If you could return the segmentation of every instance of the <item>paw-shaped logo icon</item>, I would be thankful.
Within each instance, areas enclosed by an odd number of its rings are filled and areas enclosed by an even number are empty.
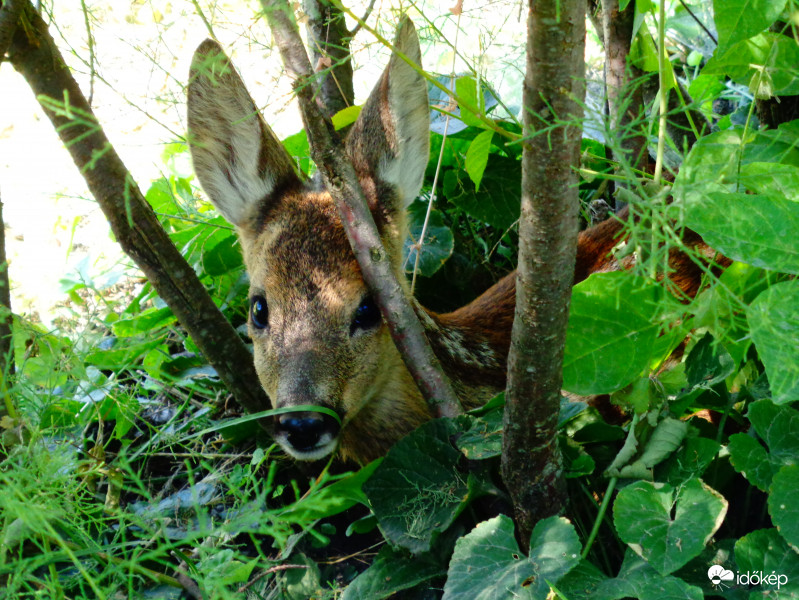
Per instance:
[[[732,581],[734,578],[734,573],[730,570],[725,569],[720,565],[712,565],[708,570],[708,577],[713,585],[719,585],[723,581]]]

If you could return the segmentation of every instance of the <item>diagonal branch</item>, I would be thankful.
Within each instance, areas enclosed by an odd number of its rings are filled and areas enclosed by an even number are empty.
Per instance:
[[[23,16],[29,27],[18,28],[9,47],[9,61],[24,76],[84,178],[91,192],[99,204],[123,250],[136,262],[160,296],[168,305],[219,375],[223,383],[241,405],[253,412],[269,408],[269,402],[260,386],[249,351],[214,303],[190,266],[172,243],[125,166],[105,135],[90,107],[59,52],[45,22],[30,3],[26,2]]]
[[[329,120],[324,117],[314,101],[312,83],[314,75],[288,2],[284,0],[261,0],[264,10],[287,71],[294,79],[294,84],[311,147],[312,156],[335,203],[366,282],[372,291],[393,338],[413,378],[436,416],[455,416],[461,412],[461,407],[426,339],[417,315],[394,274],[353,167],[343,150],[343,145]]]

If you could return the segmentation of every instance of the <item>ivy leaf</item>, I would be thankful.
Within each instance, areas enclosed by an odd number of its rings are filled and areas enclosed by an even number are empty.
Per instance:
[[[658,572],[646,561],[632,551],[628,549],[618,576],[612,579],[607,579],[598,586],[595,594],[589,597],[598,600],[618,600],[624,598],[636,598],[640,600],[700,600],[704,597],[701,589],[690,585],[681,579],[670,575],[663,575]]]
[[[465,169],[470,178],[475,185],[475,192],[479,191],[480,184],[487,164],[494,132],[489,130],[481,132],[472,142],[470,145],[465,158]]]
[[[764,529],[751,532],[738,540],[735,545],[734,552],[739,574],[761,573],[779,575],[784,577],[779,587],[775,584],[764,582],[757,586],[760,597],[787,598],[796,598],[799,593],[799,556],[789,545],[776,529]]]
[[[450,437],[459,431],[453,421],[446,419],[438,419],[425,424],[398,442],[390,451],[363,488],[381,529],[388,540],[416,554],[429,551],[432,543],[454,520],[467,504],[468,490],[466,478],[455,467],[462,454],[450,443]]]
[[[477,525],[471,532],[456,542],[444,590],[444,600],[503,600],[509,597],[545,600],[549,593],[550,584],[554,584],[579,563],[581,546],[573,526],[563,517],[552,517],[537,522],[531,537],[529,559],[522,554],[514,537],[514,524],[507,516],[501,515]]]
[[[594,274],[573,288],[563,368],[564,389],[582,395],[610,393],[623,387],[641,375],[649,365],[658,330],[656,318],[659,289],[648,280],[623,272]]]
[[[767,450],[754,438],[744,433],[737,433],[730,436],[728,444],[728,450],[730,454],[730,461],[735,470],[743,475],[753,485],[763,491],[767,490],[772,478],[772,468]]]
[[[614,504],[613,512],[615,525],[620,538],[649,563],[660,575],[666,575],[676,570],[701,553],[705,545],[723,521],[728,505],[726,499],[698,479],[691,479],[676,489],[667,484],[639,481],[620,491]]]
[[[766,369],[773,401],[778,404],[790,402],[799,398],[799,281],[793,280],[776,284],[766,289],[752,302],[747,311],[747,319],[753,339]],[[799,211],[799,204],[795,205]]]
[[[788,542],[793,547],[794,551],[799,552],[799,506],[796,502],[796,493],[799,488],[799,464],[793,464],[782,467],[776,474],[773,479],[768,500],[769,512],[775,525],[780,533]]]
[[[444,569],[429,559],[418,558],[410,556],[400,550],[396,550],[386,544],[380,551],[370,566],[353,580],[347,587],[340,600],[358,600],[366,598],[373,600],[381,600],[403,590],[411,588],[419,584],[444,574]]]

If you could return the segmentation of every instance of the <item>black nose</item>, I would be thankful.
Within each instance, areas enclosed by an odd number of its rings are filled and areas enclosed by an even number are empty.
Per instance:
[[[280,415],[277,419],[277,430],[286,434],[288,443],[297,451],[308,451],[317,447],[321,442],[326,443],[335,438],[339,431],[339,425],[335,419],[325,414],[314,412],[299,412]]]

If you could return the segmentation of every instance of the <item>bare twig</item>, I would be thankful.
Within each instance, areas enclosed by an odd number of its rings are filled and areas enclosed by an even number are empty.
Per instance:
[[[313,99],[313,71],[287,0],[262,0],[262,4],[287,71],[294,79],[294,84],[311,147],[311,154],[335,203],[366,282],[372,291],[393,338],[414,380],[436,416],[455,416],[461,412],[461,407],[425,337],[422,327],[412,306],[395,276],[351,162],[344,152],[342,143],[331,122],[322,115]]]
[[[351,38],[355,36],[361,28],[361,24],[365,22],[370,16],[375,4],[375,0],[371,0],[363,15],[354,28],[349,32]]]
[[[238,588],[237,593],[243,593],[250,587],[263,578],[270,574],[281,571],[293,569],[307,569],[308,565],[294,564],[284,564],[282,565],[275,565],[263,571],[251,580]]]

